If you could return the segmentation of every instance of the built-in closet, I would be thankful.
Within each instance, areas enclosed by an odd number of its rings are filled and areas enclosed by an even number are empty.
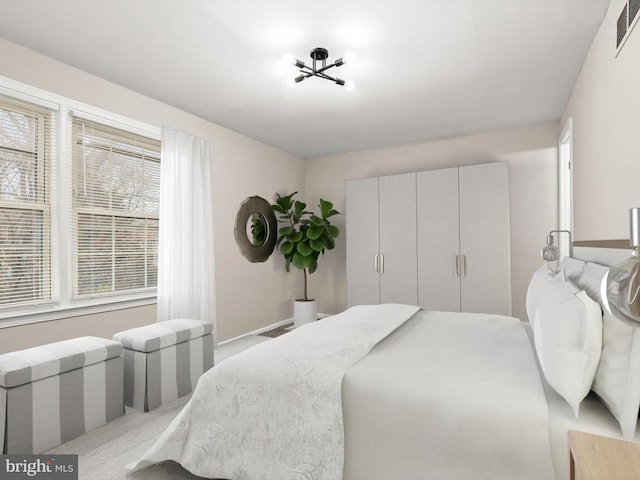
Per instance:
[[[397,303],[415,304],[430,310],[459,311],[511,315],[509,192],[508,165],[503,162],[346,181],[347,306],[362,304]]]

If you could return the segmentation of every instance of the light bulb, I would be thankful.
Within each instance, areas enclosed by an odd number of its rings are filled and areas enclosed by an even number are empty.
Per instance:
[[[640,320],[640,208],[631,208],[630,213],[630,242],[634,249],[630,258],[619,264],[609,269],[603,278],[601,286],[601,299],[606,310],[615,317],[637,328]]]
[[[288,65],[295,65],[296,63],[296,59],[293,54],[288,53],[288,54],[283,55],[282,59],[283,63],[287,64]]]
[[[343,63],[350,63],[354,61],[355,59],[355,54],[351,52],[348,52],[342,57]]]
[[[603,278],[601,286],[601,295],[603,306],[611,315],[632,325],[637,326],[640,321],[640,252],[637,248],[633,253],[631,258],[609,269]]]
[[[548,262],[553,262],[559,260],[559,248],[552,244],[548,244],[543,248],[541,253],[542,259]]]
[[[542,249],[541,254],[542,259],[548,262],[555,261],[559,260],[559,249],[554,244],[554,238],[550,233],[546,238],[547,242],[546,246]]]
[[[350,79],[345,82],[345,87],[347,91],[351,91],[353,90],[355,85],[353,80]]]
[[[307,78],[304,74],[303,74],[296,77],[290,77],[287,82],[289,86],[293,86],[298,83],[301,82]]]

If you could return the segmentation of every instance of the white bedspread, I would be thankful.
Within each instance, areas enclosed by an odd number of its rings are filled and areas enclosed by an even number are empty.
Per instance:
[[[346,370],[365,356],[375,345],[416,313],[419,308],[402,305],[357,306],[343,313],[303,327],[271,341],[260,344],[223,362],[202,376],[190,401],[156,443],[134,467],[138,467],[165,460],[174,460],[194,474],[211,478],[240,479],[342,479],[344,463],[344,445],[341,385]]]
[[[346,452],[344,478],[349,480],[504,479],[554,479],[554,473],[550,458],[548,411],[543,389],[526,331],[517,319],[491,315],[421,311],[378,345],[361,361],[348,370],[343,383],[343,406]]]

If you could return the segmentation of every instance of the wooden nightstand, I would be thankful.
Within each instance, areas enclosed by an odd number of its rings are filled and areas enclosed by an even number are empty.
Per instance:
[[[568,435],[570,470],[570,480],[623,480],[640,479],[640,444],[615,439],[576,431],[569,431]]]

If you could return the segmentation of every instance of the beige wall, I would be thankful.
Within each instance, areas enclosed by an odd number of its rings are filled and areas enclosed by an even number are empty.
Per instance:
[[[105,312],[77,317],[70,317],[59,320],[28,324],[23,326],[4,328],[0,329],[0,354],[20,349],[75,337],[89,335],[111,338],[115,332],[147,324],[155,320],[156,304],[147,306],[124,309],[113,312]]]
[[[304,162],[298,158],[170,106],[63,64],[11,43],[0,39],[0,75],[158,127],[166,125],[211,140],[214,157],[216,287],[219,340],[224,340],[274,323],[290,316],[292,308],[287,300],[290,290],[295,295],[301,291],[294,275],[286,275],[281,257],[273,255],[265,264],[249,264],[240,254],[233,235],[236,211],[246,196],[259,195],[271,201],[275,191],[300,190],[304,195]],[[76,317],[20,327],[0,328],[0,353],[30,346],[86,334],[109,337],[116,331],[155,321],[155,307],[141,307],[116,312]],[[225,94],[212,91],[210,95]]]
[[[431,142],[406,145],[307,160],[305,173],[307,200],[310,205],[316,205],[319,197],[331,200],[342,213],[345,208],[345,181],[350,179],[499,161],[508,161],[510,169],[511,248],[512,264],[512,307],[514,316],[525,320],[524,301],[528,282],[532,273],[541,263],[539,252],[544,243],[546,233],[557,226],[557,144],[559,129],[558,123],[554,122],[536,126],[503,130]],[[318,300],[320,312],[334,313],[346,308],[345,235],[345,216],[340,216],[336,221],[342,232],[335,250],[327,252],[318,269],[310,278],[310,292]]]
[[[575,240],[591,240],[629,238],[628,208],[640,206],[640,189],[637,184],[640,177],[640,146],[638,142],[640,121],[640,27],[636,26],[617,58],[615,44],[616,20],[624,5],[624,0],[612,0],[609,9],[592,45],[577,81],[562,119],[563,125],[569,117],[573,117],[574,177],[574,222]]]

